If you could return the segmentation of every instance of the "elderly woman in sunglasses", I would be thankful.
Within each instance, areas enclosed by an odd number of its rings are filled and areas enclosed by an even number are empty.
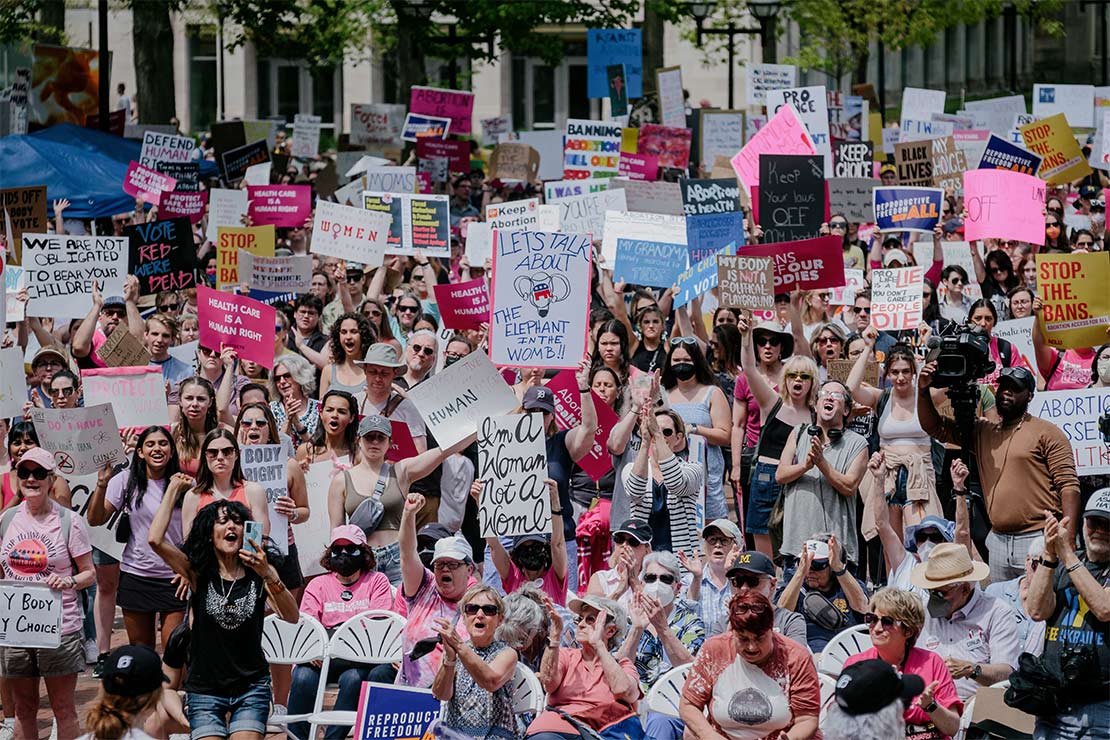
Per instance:
[[[895,588],[884,588],[873,594],[864,617],[873,647],[846,659],[844,668],[864,660],[879,659],[893,666],[901,673],[916,674],[924,680],[925,690],[905,709],[906,737],[924,737],[946,740],[958,733],[964,705],[957,694],[951,674],[944,661],[938,654],[915,646],[925,622],[924,609],[917,595]]]
[[[277,400],[271,401],[270,408],[281,431],[291,436],[296,446],[312,438],[320,421],[320,402],[311,396],[315,393],[316,387],[315,369],[305,358],[296,354],[290,354],[275,361],[272,376],[273,395]]]

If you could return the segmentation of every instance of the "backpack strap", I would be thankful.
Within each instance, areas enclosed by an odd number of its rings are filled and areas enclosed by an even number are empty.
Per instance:
[[[381,416],[388,418],[405,399],[400,393],[392,392],[381,412]]]
[[[998,345],[999,353],[1003,368],[1011,367],[1013,363],[1013,345],[1007,340],[1000,338],[998,340]]]
[[[372,495],[376,498],[380,499],[384,494],[387,485],[391,475],[391,465],[387,460],[381,466],[374,490]]]
[[[891,389],[887,388],[882,391],[875,410],[876,424],[881,417],[889,401],[891,393]]]
[[[776,401],[770,413],[766,419],[762,419],[760,431],[752,456],[751,469],[751,474],[754,475],[754,470],[760,454],[760,452],[768,426],[770,420],[775,417],[783,405],[783,401],[780,397]]]
[[[60,523],[63,536],[63,540],[68,550],[73,523],[73,510],[59,504],[56,504],[60,514]],[[0,541],[3,540],[10,525],[15,516],[18,512],[18,507],[12,507],[3,512],[0,516]]]

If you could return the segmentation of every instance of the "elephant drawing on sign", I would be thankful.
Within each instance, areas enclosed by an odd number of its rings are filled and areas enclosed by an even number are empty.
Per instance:
[[[545,317],[548,313],[552,304],[566,299],[571,294],[571,285],[565,276],[558,274],[552,275],[546,272],[537,272],[530,276],[526,275],[518,276],[514,282],[514,288],[518,295],[532,304],[537,310],[540,317]]]

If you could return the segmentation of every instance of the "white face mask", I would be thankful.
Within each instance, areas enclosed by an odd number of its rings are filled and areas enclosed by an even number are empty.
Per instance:
[[[930,541],[926,541],[917,546],[917,554],[920,562],[926,562],[931,551],[935,547],[935,543]]]
[[[1096,368],[1098,376],[1101,382],[1105,384],[1110,384],[1110,354],[1104,352],[1097,362]]]
[[[664,608],[671,604],[674,598],[674,594],[673,587],[657,580],[656,582],[644,585],[644,594],[657,600]]]

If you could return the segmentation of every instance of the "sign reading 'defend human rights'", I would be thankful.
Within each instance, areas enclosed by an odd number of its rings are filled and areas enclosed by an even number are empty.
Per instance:
[[[247,297],[224,293],[199,285],[197,289],[199,332],[199,345],[219,353],[225,346],[234,349],[240,358],[255,362],[267,368],[272,368],[274,359],[276,309]]]
[[[552,528],[550,493],[546,483],[548,472],[543,415],[538,412],[483,418],[478,425],[478,467],[475,479],[484,483],[479,498],[480,535],[484,537],[516,536],[537,533],[550,533]]]
[[[180,218],[139,224],[123,228],[124,235],[129,239],[130,273],[139,277],[140,295],[152,295],[164,290],[177,291],[194,287],[197,261],[192,231],[188,219]]]
[[[873,206],[876,224],[880,231],[909,231],[923,233],[932,233],[940,217],[942,201],[944,197],[944,190],[936,188],[896,187],[874,187]]]
[[[42,584],[0,582],[0,645],[9,647],[54,649],[61,643],[62,593]],[[19,557],[11,558],[14,553],[8,552],[3,555],[10,562],[14,578],[19,579],[25,569]],[[22,543],[23,547],[43,547],[42,542],[32,537]],[[39,576],[39,567],[28,568],[27,578]],[[44,550],[41,557],[48,555]]]
[[[23,237],[23,262],[29,299],[26,305],[26,315],[34,317],[50,317],[70,319],[85,317],[92,305],[93,282],[98,285],[103,296],[121,295],[128,271],[128,239],[121,237],[103,237],[56,235],[36,235],[25,233]]]
[[[196,145],[193,138],[160,133],[152,131],[144,131],[139,163],[146,167],[155,168],[159,163],[168,162],[188,162],[194,159]]]

